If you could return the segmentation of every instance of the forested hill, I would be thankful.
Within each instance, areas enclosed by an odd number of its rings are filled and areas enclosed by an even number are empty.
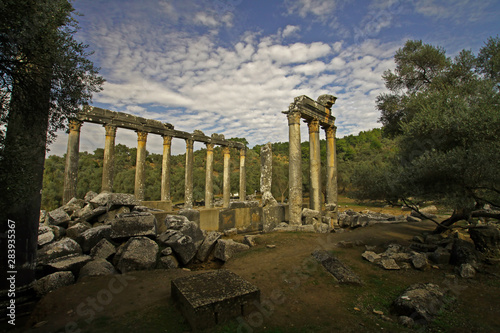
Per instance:
[[[381,128],[355,134],[337,140],[338,178],[339,192],[346,193],[353,188],[352,184],[362,178],[367,168],[371,169],[391,158],[394,153],[395,142],[382,137]],[[42,209],[54,209],[62,204],[65,157],[53,156],[46,158],[43,183],[42,202]],[[92,153],[81,152],[79,158],[77,195],[80,199],[89,191],[100,192],[104,151],[101,147]],[[119,144],[115,146],[114,192],[134,193],[136,149]],[[273,155],[273,193],[277,200],[286,200],[288,192],[288,142],[272,143]],[[145,195],[145,200],[160,200],[162,155],[147,153]],[[246,166],[247,194],[258,192],[260,185],[260,150],[263,145],[257,145],[247,151]],[[174,202],[183,201],[184,193],[185,154],[171,156],[171,195]],[[206,149],[201,149],[194,152],[194,200],[204,200]],[[221,148],[217,146],[214,150],[214,195],[222,195],[223,157]],[[231,191],[236,194],[239,190],[239,151],[232,149],[231,154]],[[309,182],[309,142],[302,142],[302,149],[304,194],[307,194]],[[321,152],[323,171],[326,164],[326,143],[322,139]],[[244,139],[234,138],[233,140],[243,141]]]

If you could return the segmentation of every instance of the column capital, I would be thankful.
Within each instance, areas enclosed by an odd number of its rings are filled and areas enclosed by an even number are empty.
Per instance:
[[[225,147],[223,148],[223,152],[226,156],[226,154],[230,154],[230,147]]]
[[[167,145],[170,146],[172,141],[172,137],[170,136],[165,135],[161,137],[163,137],[163,145]]]
[[[137,131],[138,138],[138,142],[146,142],[147,140],[147,138],[148,132],[141,131]]]
[[[70,119],[68,125],[69,123],[69,131],[77,131],[79,132],[83,123],[83,122],[77,119]]]
[[[186,143],[186,149],[193,149],[194,141],[193,139],[185,139]]]
[[[335,126],[326,126],[322,128],[325,130],[326,137],[327,139],[332,138],[334,138],[336,134],[336,131],[337,127]]]
[[[292,112],[287,113],[288,123],[289,127],[291,125],[300,124],[301,114],[299,111],[294,111]]]
[[[214,149],[215,144],[213,143],[206,143],[207,152],[208,151],[213,151]]]
[[[319,120],[315,119],[314,119],[307,122],[309,130],[309,133],[319,133],[319,127],[320,125]]]
[[[112,137],[116,137],[117,126],[110,124],[106,124],[104,125],[106,136]]]

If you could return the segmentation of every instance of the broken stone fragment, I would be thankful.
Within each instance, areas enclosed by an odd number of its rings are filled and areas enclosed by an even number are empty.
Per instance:
[[[105,239],[102,239],[91,249],[90,254],[94,259],[103,259],[107,260],[111,258],[115,253],[116,255],[116,248],[111,242],[104,238]]]
[[[379,265],[383,268],[387,270],[397,270],[401,269],[394,259],[381,259],[379,263]]]
[[[174,256],[170,255],[168,256],[162,257],[160,258],[159,267],[163,269],[174,269],[179,267],[179,264],[177,260]]]
[[[123,273],[140,270],[147,270],[155,268],[156,265],[159,248],[157,243],[146,237],[138,237],[130,238],[124,246],[122,253],[117,264],[117,268]]]
[[[243,241],[243,243],[251,247],[253,247],[257,245],[255,241],[255,236],[253,235],[245,235]]]
[[[424,254],[416,252],[414,252],[411,256],[411,262],[412,264],[415,269],[424,270],[428,265],[428,263],[427,256]]]
[[[68,237],[73,239],[78,242],[80,241],[80,237],[82,233],[86,231],[92,227],[89,222],[79,222],[81,223],[77,223],[70,227],[66,230],[66,234]]]
[[[355,273],[347,266],[345,265],[338,259],[325,250],[317,250],[312,253],[312,256],[331,274],[336,278],[338,282],[342,284],[346,284],[361,285],[362,281],[360,277]]]
[[[219,239],[216,244],[214,251],[214,257],[225,262],[229,260],[233,256],[237,253],[248,250],[250,247],[244,244],[236,242],[231,239],[226,240],[222,239]]]
[[[81,243],[83,252],[88,253],[102,238],[110,239],[111,231],[111,225],[104,225],[92,228],[91,228],[81,234]]]
[[[117,272],[113,265],[104,259],[99,258],[88,262],[80,269],[79,276],[79,280],[85,277],[90,276],[101,276],[117,274]]]
[[[213,231],[209,232],[208,232],[205,238],[200,246],[196,255],[196,258],[202,262],[206,261],[209,257],[209,256],[212,252],[214,250],[216,242],[220,239],[221,235],[220,233]]]
[[[60,257],[76,254],[82,254],[82,249],[78,243],[72,239],[66,237],[58,241],[49,244],[41,248],[38,252],[38,263],[42,264],[46,264],[50,261]]]
[[[466,263],[461,265],[458,268],[458,272],[461,278],[472,278],[476,275],[476,271],[474,267],[470,264],[468,263]]]
[[[158,237],[158,241],[162,244],[164,244],[172,248],[173,251],[177,254],[181,261],[184,265],[188,264],[195,256],[197,252],[198,248],[195,244],[190,236],[184,236],[180,231],[174,230],[168,230],[162,234]]]
[[[65,212],[63,208],[58,208],[48,213],[49,220],[49,224],[58,226],[67,227],[69,222],[71,219],[69,215]]]
[[[47,226],[41,226],[39,227],[38,232],[38,246],[43,246],[50,243],[51,242],[55,239],[55,236],[51,228]]]
[[[32,285],[38,297],[41,297],[61,287],[73,284],[75,282],[75,278],[72,272],[68,271],[61,272],[57,272],[53,273],[35,281],[34,281]]]
[[[372,251],[365,251],[362,255],[363,258],[368,261],[372,263],[373,263],[381,259],[381,256],[378,254]]]
[[[127,238],[141,236],[146,236],[152,238],[156,238],[157,232],[157,222],[155,216],[150,213],[146,213],[134,212],[132,213],[126,213],[118,215],[116,219],[112,222],[111,227],[111,231],[110,236],[114,239]]]
[[[58,258],[51,261],[47,264],[48,267],[56,271],[70,271],[76,276],[78,276],[80,269],[88,262],[93,259],[87,255],[75,254],[74,255],[70,255]]]

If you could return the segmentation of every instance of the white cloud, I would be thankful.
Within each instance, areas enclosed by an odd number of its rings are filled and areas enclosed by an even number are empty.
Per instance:
[[[437,19],[451,19],[457,23],[465,21],[476,22],[479,20],[483,20],[488,17],[494,19],[498,19],[498,13],[488,13],[488,7],[496,2],[489,0],[478,1],[470,0],[442,0],[438,1],[432,0],[416,0],[415,9],[418,13]]]
[[[286,0],[285,3],[287,7],[289,14],[297,14],[304,18],[309,15],[311,15],[323,18],[323,17],[328,16],[334,13],[338,6],[340,1],[330,0]]]
[[[294,25],[287,25],[283,30],[281,34],[282,38],[286,38],[292,36],[299,34],[297,33],[302,29],[298,26]]]

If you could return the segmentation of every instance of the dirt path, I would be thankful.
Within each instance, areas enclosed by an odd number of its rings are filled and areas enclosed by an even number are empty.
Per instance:
[[[373,314],[373,310],[389,311],[390,304],[394,297],[410,284],[418,282],[431,282],[447,286],[455,290],[460,301],[456,314],[459,319],[447,321],[439,328],[451,324],[456,332],[483,331],[500,331],[500,283],[486,274],[473,281],[446,278],[454,272],[449,268],[420,271],[413,270],[387,271],[365,261],[360,257],[366,246],[378,246],[381,252],[384,245],[395,242],[407,245],[414,235],[434,229],[434,223],[428,222],[369,226],[338,234],[278,233],[257,235],[257,246],[231,259],[223,267],[238,274],[261,289],[262,310],[249,316],[246,321],[234,322],[215,328],[209,332],[259,332],[338,332],[406,331],[394,322],[385,321]],[[52,292],[39,302],[28,324],[29,332],[187,332],[189,328],[170,300],[170,283],[172,279],[189,274],[197,274],[202,271],[167,270],[158,270],[146,272],[135,272],[120,278],[116,276],[88,279]],[[339,286],[330,275],[311,258],[310,254],[317,249],[330,250],[362,277],[364,286]],[[336,246],[340,241],[351,242],[360,241],[363,245],[346,248]],[[480,316],[485,324],[479,327],[471,317]],[[272,249],[266,245],[276,245]],[[470,307],[476,308],[470,313]],[[483,299],[488,294],[487,302]],[[42,325],[36,329],[35,324]]]

